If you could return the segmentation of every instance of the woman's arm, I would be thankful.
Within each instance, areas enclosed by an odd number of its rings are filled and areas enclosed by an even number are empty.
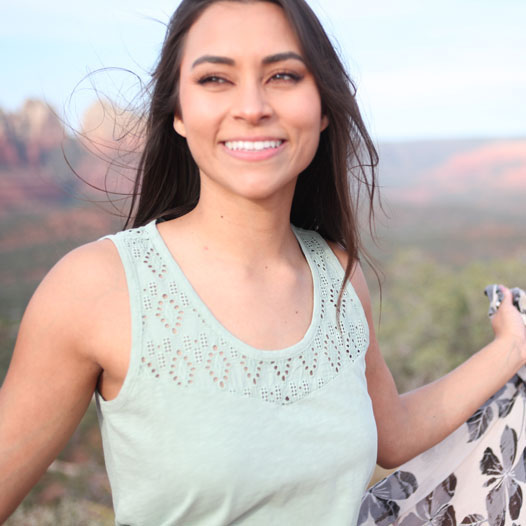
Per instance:
[[[108,295],[108,279],[112,274],[109,269],[108,246],[100,242],[76,249],[60,261],[49,273],[38,288],[28,306],[22,321],[10,366],[0,393],[0,524],[8,517],[65,445],[85,412],[93,394],[101,370],[94,353],[94,330],[97,326],[103,302]]]
[[[400,465],[439,442],[463,423],[489,398],[505,384],[526,362],[526,328],[519,313],[512,304],[510,291],[505,289],[504,301],[492,321],[496,338],[489,344],[447,375],[427,385],[403,395],[399,395],[393,378],[380,352],[375,333],[369,292],[361,267],[356,265],[351,280],[364,308],[370,328],[370,344],[366,357],[366,375],[378,430],[378,463],[383,467],[392,468]],[[340,261],[345,264],[345,254],[341,249],[333,248]]]

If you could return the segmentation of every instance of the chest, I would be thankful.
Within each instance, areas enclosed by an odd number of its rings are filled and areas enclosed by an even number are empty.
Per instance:
[[[313,270],[308,256],[303,253],[295,238],[285,251],[268,253],[260,249],[258,256],[246,259],[227,256],[220,246],[203,246],[195,241],[189,241],[185,235],[171,235],[165,230],[163,239],[159,234],[157,246],[160,255],[167,263],[168,272],[172,272],[181,287],[187,289],[192,302],[210,313],[230,333],[238,339],[255,348],[270,350],[286,348],[301,340],[312,321],[314,298]],[[165,226],[160,225],[157,233]]]

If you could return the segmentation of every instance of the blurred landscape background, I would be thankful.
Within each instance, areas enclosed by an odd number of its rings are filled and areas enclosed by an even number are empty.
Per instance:
[[[378,244],[367,243],[382,274],[382,303],[374,274],[366,268],[374,298],[380,345],[401,391],[412,389],[447,372],[485,344],[492,336],[483,289],[491,282],[526,288],[526,138],[500,139],[403,141],[379,143],[381,197],[386,214],[378,213]],[[113,125],[115,115],[109,107],[96,103],[85,112],[79,136],[70,135],[46,103],[32,98],[16,111],[0,111],[0,381],[7,370],[21,316],[36,286],[56,261],[72,248],[123,228],[126,199],[118,194],[125,194],[131,188],[131,172],[126,168],[108,169],[108,162],[120,148],[121,154],[133,145],[117,146],[120,130]],[[96,415],[92,406],[65,450],[7,525],[51,524],[113,524],[110,492],[104,469]],[[115,204],[109,204],[107,195],[90,187],[107,187]],[[133,162],[133,154],[127,154],[125,164]]]

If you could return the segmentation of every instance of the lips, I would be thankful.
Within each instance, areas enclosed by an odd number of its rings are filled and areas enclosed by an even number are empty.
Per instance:
[[[221,142],[221,146],[227,155],[242,162],[259,162],[269,160],[281,154],[288,144],[286,140],[267,137],[259,137],[248,140],[244,139],[234,139]]]

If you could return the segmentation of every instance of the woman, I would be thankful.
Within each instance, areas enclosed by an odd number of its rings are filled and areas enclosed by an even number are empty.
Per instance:
[[[184,0],[172,18],[154,78],[145,149],[139,167],[133,229],[76,249],[57,264],[41,284],[27,308],[0,401],[0,519],[5,519],[62,448],[96,392],[108,473],[112,487],[117,524],[357,524],[360,502],[375,462],[393,468],[437,443],[461,424],[526,362],[525,328],[505,288],[503,304],[492,320],[496,339],[444,379],[400,397],[375,341],[368,289],[359,262],[360,244],[356,212],[359,185],[364,184],[372,202],[375,191],[374,176],[368,183],[360,156],[365,147],[371,166],[377,157],[360,117],[347,76],[317,19],[302,0],[256,1]],[[350,192],[347,175],[350,167],[354,183]]]

